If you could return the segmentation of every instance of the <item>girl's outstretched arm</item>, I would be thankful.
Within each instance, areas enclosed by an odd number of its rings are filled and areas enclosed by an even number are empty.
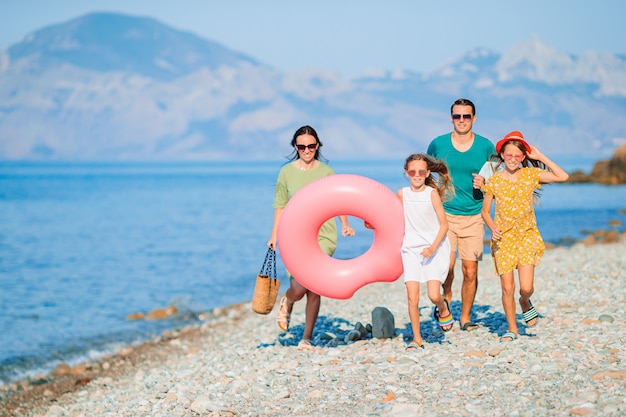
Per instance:
[[[542,153],[535,147],[531,145],[531,151],[528,155],[529,158],[537,160],[541,162],[547,166],[550,171],[546,170],[542,172],[539,181],[545,184],[555,182],[564,182],[569,178],[569,174],[558,165]]]

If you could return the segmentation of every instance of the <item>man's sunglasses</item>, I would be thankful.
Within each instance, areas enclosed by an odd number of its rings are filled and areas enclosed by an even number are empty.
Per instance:
[[[465,120],[470,120],[474,117],[470,114],[452,114],[452,119],[455,120],[459,120],[462,118]]]

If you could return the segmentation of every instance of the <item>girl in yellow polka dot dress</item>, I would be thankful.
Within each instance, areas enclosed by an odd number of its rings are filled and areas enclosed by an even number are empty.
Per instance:
[[[530,300],[534,290],[534,267],[538,265],[546,247],[538,230],[534,209],[534,204],[541,184],[566,181],[569,176],[565,171],[534,147],[529,146],[519,131],[512,131],[496,144],[496,154],[492,158],[496,165],[496,172],[483,187],[484,197],[482,211],[482,217],[492,233],[491,251],[496,270],[501,279],[503,308],[507,319],[508,329],[501,337],[500,341],[514,341],[519,335],[516,319],[515,290],[514,269],[518,270],[520,293],[519,301],[526,324],[531,327],[537,324],[538,315]],[[495,218],[491,219],[491,203],[495,201]]]

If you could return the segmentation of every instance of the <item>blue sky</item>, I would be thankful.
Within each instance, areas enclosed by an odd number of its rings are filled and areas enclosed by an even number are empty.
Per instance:
[[[28,33],[49,25],[64,22],[90,12],[105,11],[152,17],[175,28],[191,32],[253,57],[280,70],[294,70],[314,68],[336,71],[348,76],[361,74],[369,69],[406,69],[426,71],[475,47],[485,47],[501,53],[535,35],[558,49],[575,55],[588,51],[601,51],[626,55],[626,26],[623,22],[626,11],[626,2],[621,0],[603,0],[595,2],[580,0],[528,0],[515,2],[503,0],[476,0],[469,2],[410,0],[383,1],[361,0],[319,0],[312,2],[277,0],[57,0],[0,0],[0,49],[6,48]]]

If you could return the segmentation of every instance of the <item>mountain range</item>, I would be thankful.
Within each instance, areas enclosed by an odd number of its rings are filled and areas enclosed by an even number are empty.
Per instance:
[[[405,70],[370,71],[352,79],[323,69],[282,72],[247,55],[186,32],[176,30],[150,18],[110,13],[91,13],[61,24],[41,28],[0,52],[0,160],[180,160],[277,159],[289,153],[291,134],[304,123],[316,127],[324,145],[323,154],[330,159],[377,158],[397,158],[425,150],[432,137],[451,131],[449,112],[451,102],[460,97],[470,98],[477,106],[476,132],[496,141],[510,130],[521,130],[530,142],[549,154],[607,156],[626,139],[626,56],[590,52],[576,56],[555,49],[535,36],[501,54],[484,48],[472,49],[427,73]]]

